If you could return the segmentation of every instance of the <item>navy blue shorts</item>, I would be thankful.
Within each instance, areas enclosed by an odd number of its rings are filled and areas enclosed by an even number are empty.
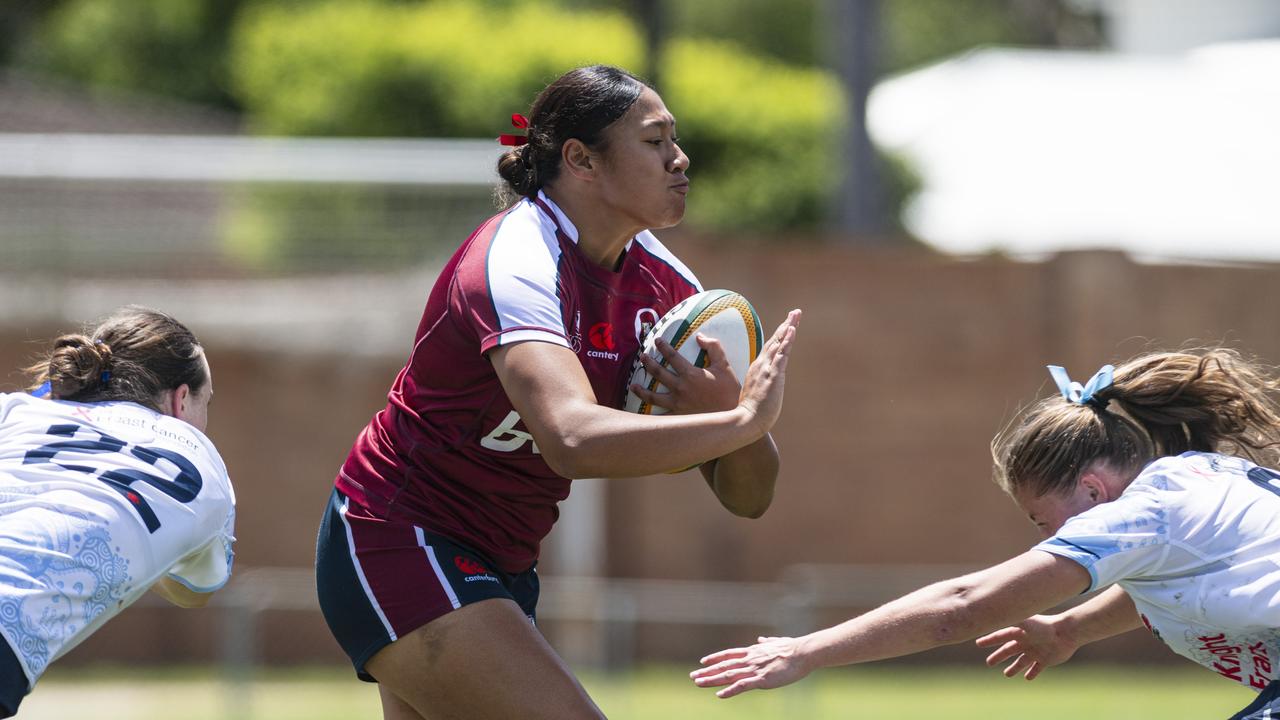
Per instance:
[[[22,700],[29,691],[29,683],[24,671],[12,648],[4,638],[0,637],[0,718],[6,718],[14,716]]]
[[[1280,720],[1280,679],[1270,683],[1262,690],[1254,701],[1238,713],[1232,716],[1229,720]]]
[[[379,518],[334,489],[318,533],[316,574],[319,602],[329,628],[351,660],[359,679],[376,682],[364,669],[368,660],[386,645],[441,616],[464,605],[495,598],[513,600],[533,622],[539,593],[539,582],[534,567],[517,574],[501,573],[487,557],[447,538],[426,531],[406,521]]]

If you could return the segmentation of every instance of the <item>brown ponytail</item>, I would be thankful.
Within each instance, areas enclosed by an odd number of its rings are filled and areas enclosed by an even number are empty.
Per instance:
[[[1216,452],[1242,456],[1264,465],[1274,465],[1280,456],[1280,408],[1275,399],[1280,386],[1271,369],[1224,347],[1178,352],[1149,353],[1131,360],[1115,369],[1113,384],[1096,392],[1090,404],[1078,404],[1055,394],[1034,404],[991,442],[996,480],[1009,493],[1028,491],[1037,496],[1070,488],[1093,462],[1103,461],[1122,473],[1135,474],[1151,459],[1191,451]]]
[[[160,393],[187,384],[193,392],[200,390],[208,380],[203,358],[203,350],[194,335],[184,325],[165,313],[137,306],[128,306],[118,310],[86,334],[67,334],[56,339],[47,358],[26,369],[34,380],[33,390],[49,382],[50,398],[81,402],[131,401],[159,411]]]

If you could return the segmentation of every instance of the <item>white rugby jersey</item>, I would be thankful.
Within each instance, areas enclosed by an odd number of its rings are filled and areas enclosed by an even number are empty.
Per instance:
[[[1176,652],[1256,691],[1278,677],[1280,644],[1280,474],[1243,459],[1214,454],[1190,452],[1177,457],[1164,457],[1148,465],[1116,500],[1096,506],[1068,520],[1056,535],[1035,548],[1075,560],[1090,572],[1093,590],[1117,583],[1130,595],[1149,630]]]
[[[211,592],[226,583],[231,571],[235,497],[223,462],[206,435],[184,422],[129,402],[87,404],[39,399],[23,394],[0,394],[0,632],[16,653],[32,686],[51,662],[64,654],[166,575],[199,592]]]

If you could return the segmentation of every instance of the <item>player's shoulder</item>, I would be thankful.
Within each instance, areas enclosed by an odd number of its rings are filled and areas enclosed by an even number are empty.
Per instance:
[[[525,198],[509,208],[494,216],[478,229],[465,249],[455,272],[455,288],[468,295],[498,291],[508,281],[554,284],[560,251],[554,228],[534,204]]]
[[[537,206],[527,199],[523,199],[506,210],[492,217],[477,233],[467,254],[466,262],[485,264],[489,272],[505,271],[516,272],[529,269],[531,265],[553,264],[559,253],[559,244],[555,234],[555,227]]]
[[[1200,487],[1215,489],[1222,488],[1220,478],[1225,475],[1242,475],[1255,465],[1243,458],[1208,452],[1190,451],[1174,456],[1165,456],[1154,459],[1143,468],[1135,480],[1134,485],[1158,491],[1171,490],[1183,491]]]
[[[692,270],[654,234],[649,230],[644,230],[635,236],[632,245],[632,254],[637,263],[647,268],[655,275],[667,282],[686,285],[690,293],[701,292],[703,288]]]

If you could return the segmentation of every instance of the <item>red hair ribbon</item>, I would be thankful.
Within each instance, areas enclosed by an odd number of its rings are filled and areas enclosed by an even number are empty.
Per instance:
[[[511,146],[521,146],[528,143],[528,139],[526,135],[507,134],[500,134],[497,139],[502,145]],[[527,129],[529,126],[529,121],[522,114],[516,113],[511,116],[512,126],[518,129]]]

